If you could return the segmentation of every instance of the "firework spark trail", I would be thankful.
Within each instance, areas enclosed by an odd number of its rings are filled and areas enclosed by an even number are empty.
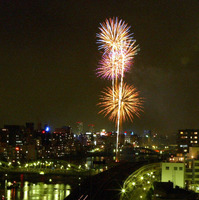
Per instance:
[[[114,95],[115,89],[115,79],[116,78],[117,74],[115,70],[115,56],[114,49],[112,46],[112,60],[110,61],[112,61],[111,65],[112,71],[112,92]],[[113,102],[115,102],[115,98],[113,94]],[[114,79],[114,74],[115,76],[115,78]]]
[[[114,94],[114,93],[115,91],[114,87],[115,83],[114,79],[115,81],[114,76],[114,67],[112,67],[112,94]],[[113,95],[113,102],[115,102],[115,98],[114,95]]]
[[[121,106],[122,100],[123,84],[124,73],[125,67],[125,55],[123,49],[126,49],[121,46],[122,63],[121,67],[122,65],[121,70],[121,79],[119,87],[119,95],[118,99],[119,97],[118,106],[118,112],[117,127],[117,132],[116,147],[116,154],[117,156],[118,148],[119,139],[120,127],[120,122]],[[132,48],[133,55],[134,57],[135,52],[133,51],[137,49],[136,48]]]
[[[117,130],[117,135],[116,150],[116,154],[118,150],[119,137],[120,125],[120,115],[121,109],[120,111],[121,107],[122,95],[123,86],[123,82],[124,66],[124,57],[122,52],[122,65],[121,80],[121,85],[119,87],[119,96],[118,111],[118,115]]]

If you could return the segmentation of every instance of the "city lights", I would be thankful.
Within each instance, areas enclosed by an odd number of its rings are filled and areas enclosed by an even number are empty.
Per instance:
[[[111,1],[5,1],[1,7],[0,50],[1,59],[0,70],[1,75],[0,94],[0,170],[1,174],[0,189],[0,200],[7,200],[104,200],[108,199],[127,200],[199,199],[199,91],[199,8],[199,1]]]

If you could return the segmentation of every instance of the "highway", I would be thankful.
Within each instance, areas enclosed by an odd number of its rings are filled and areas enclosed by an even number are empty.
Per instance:
[[[160,181],[160,176],[161,164],[159,163],[150,163],[152,164],[145,165],[137,170],[128,177],[125,181],[123,185],[123,192],[121,196],[120,200],[131,200],[129,199],[137,200],[146,199],[149,189],[150,190],[153,185],[154,181]]]
[[[64,200],[103,200],[119,200],[121,195],[123,184],[125,180],[126,180],[128,176],[146,164],[148,164],[148,162],[147,162],[141,161],[143,162],[136,162],[126,163],[128,162],[122,163],[118,163],[118,165],[102,173],[98,174],[94,176],[91,176],[83,182],[82,181],[81,186],[72,191],[72,193]]]

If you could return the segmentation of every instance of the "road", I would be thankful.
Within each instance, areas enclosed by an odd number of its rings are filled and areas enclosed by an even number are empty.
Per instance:
[[[131,200],[129,199],[138,200],[142,200],[146,199],[146,196],[148,192],[153,185],[154,182],[156,181],[160,181],[160,163],[154,163],[146,165],[145,165],[137,170],[133,173],[126,179],[124,183],[123,188],[125,192],[122,193],[121,200]]]
[[[119,200],[120,198],[122,187],[124,182],[127,178],[128,176],[141,167],[148,163],[143,161],[144,162],[124,163],[120,163],[116,166],[102,173],[98,174],[94,176],[91,176],[83,182],[82,183],[80,187],[75,189],[65,200],[107,200]]]

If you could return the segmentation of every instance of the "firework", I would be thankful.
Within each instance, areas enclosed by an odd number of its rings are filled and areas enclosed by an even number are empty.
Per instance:
[[[142,107],[143,99],[139,97],[139,93],[135,87],[131,85],[127,85],[126,83],[123,85],[121,99],[120,115],[120,119],[123,121],[129,120],[133,122],[134,116],[140,117],[140,112],[143,112]],[[102,94],[100,97],[101,102],[98,104],[102,109],[99,113],[106,115],[104,116],[109,116],[109,119],[117,123],[118,117],[118,111],[120,99],[119,98],[120,88],[117,88],[114,93],[114,95],[112,92],[112,88],[108,87],[103,91],[102,90]],[[113,102],[113,95],[115,96],[115,102]]]
[[[120,76],[125,72],[129,71],[133,61],[134,55],[136,55],[137,51],[137,46],[134,46],[134,42],[130,45],[125,45],[120,51],[114,52],[114,57],[112,52],[103,55],[102,58],[99,63],[99,67],[97,69],[97,74],[98,76],[103,78],[112,79]]]
[[[100,62],[99,63],[99,67],[97,69],[97,75],[100,77],[108,79],[112,79],[117,77],[119,78],[122,73],[122,56],[120,55],[117,56],[117,60],[116,58],[113,62],[111,55],[109,54],[104,54]],[[130,64],[127,60],[125,63],[125,67],[124,71],[129,71],[130,67]]]
[[[96,36],[100,39],[98,39],[98,43],[102,45],[99,46],[99,49],[104,49],[105,51],[105,52],[109,49],[118,49],[124,41],[129,42],[127,41],[132,40],[132,34],[129,33],[130,26],[127,25],[129,24],[125,24],[125,21],[120,20],[119,21],[117,17],[115,18],[111,19],[106,19],[106,21],[104,23],[100,24],[102,26],[99,28],[101,32]]]
[[[99,104],[102,109],[100,112],[106,116],[108,115],[110,120],[114,120],[117,127],[116,152],[116,159],[118,162],[118,148],[120,128],[120,122],[130,119],[129,120],[133,121],[135,115],[139,117],[140,113],[142,110],[142,100],[139,96],[139,92],[132,86],[123,83],[124,75],[125,72],[129,71],[131,65],[134,57],[136,54],[138,49],[133,38],[131,33],[129,33],[130,27],[123,21],[116,18],[110,19],[109,18],[99,27],[101,33],[97,34],[98,39],[99,49],[103,50],[103,55],[101,60],[97,69],[97,75],[103,78],[112,79],[112,88],[106,88],[102,93],[100,98],[101,102]]]

